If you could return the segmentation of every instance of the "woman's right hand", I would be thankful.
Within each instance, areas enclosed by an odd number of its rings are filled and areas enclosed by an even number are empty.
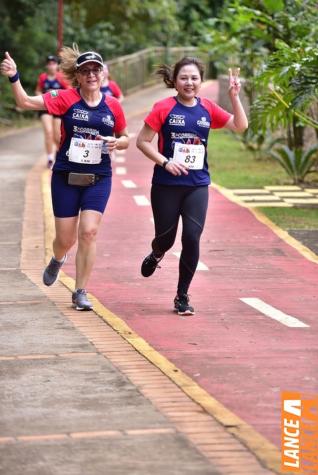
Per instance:
[[[188,175],[188,169],[183,165],[179,163],[171,161],[169,161],[166,166],[165,169],[170,173],[175,176],[179,176],[183,174],[186,175]]]
[[[1,73],[5,76],[9,77],[13,77],[16,73],[17,72],[17,68],[16,64],[7,51],[5,54],[5,58],[2,62],[0,66]]]

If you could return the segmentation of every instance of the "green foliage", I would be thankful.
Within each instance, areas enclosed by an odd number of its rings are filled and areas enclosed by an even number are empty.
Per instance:
[[[106,60],[154,46],[192,46],[201,41],[205,25],[210,17],[214,17],[224,0],[164,0],[157,2],[150,0],[95,0],[91,2],[84,0],[64,0],[64,44],[69,46],[75,41],[81,50],[94,49],[99,51]],[[18,65],[25,89],[30,93],[34,92],[37,76],[44,68],[46,55],[57,52],[57,1],[45,0],[0,0],[0,41],[2,53],[7,50],[11,53]],[[1,97],[0,116],[8,117],[15,113],[8,80],[0,76]]]
[[[277,51],[271,54],[266,64],[262,69],[256,78],[255,83],[259,88],[265,87],[274,82],[276,88],[280,91],[284,91],[284,96],[290,104],[292,108],[304,108],[317,98],[318,94],[318,83],[317,79],[318,61],[318,49],[316,45],[310,45],[307,41],[299,40],[293,47],[282,41],[277,40],[276,45]]]
[[[270,154],[285,170],[288,174],[293,180],[293,183],[297,184],[304,181],[304,180],[309,173],[314,170],[314,167],[317,162],[318,155],[317,154],[318,149],[318,145],[316,145],[305,151],[300,148],[295,149],[291,149],[287,146],[283,146],[275,149],[270,152]]]
[[[275,131],[279,130],[279,128],[286,129],[289,121],[289,116],[286,112],[286,107],[282,103],[277,100],[268,88],[264,93],[258,96],[252,106],[250,114],[250,131],[255,134],[261,133],[266,134],[268,130]]]
[[[111,56],[117,56],[134,52],[138,50],[152,46],[162,46],[195,45],[202,40],[203,27],[209,18],[215,15],[223,1],[205,0],[164,0],[157,2],[150,0],[94,0],[87,9],[87,1],[81,0],[65,0],[71,12],[78,11],[85,12],[85,26],[91,33],[103,20],[112,26],[112,34],[109,41],[117,45],[111,52]]]
[[[318,26],[317,17],[317,7],[314,0],[300,1],[288,0],[284,2],[280,0],[261,1],[257,0],[234,0],[226,2],[218,18],[211,19],[206,29],[202,48],[210,51],[211,55],[218,65],[220,70],[226,70],[229,63],[236,63],[241,66],[242,73],[247,79],[251,79],[261,70],[268,55],[277,49],[277,40],[281,40],[290,46],[299,39],[308,40],[316,38]]]
[[[242,141],[246,148],[255,150],[258,156],[262,149],[267,152],[272,140],[267,140],[268,134],[274,132],[274,140],[286,141],[291,153],[284,149],[273,153],[294,180],[303,179],[308,171],[305,164],[310,162],[304,142],[304,126],[314,127],[318,138],[318,107],[313,107],[318,101],[318,55],[317,42],[318,38],[317,5],[316,0],[262,0],[231,0],[226,2],[219,18],[212,19],[206,33],[206,43],[202,48],[208,50],[217,63],[219,70],[223,71],[231,64],[239,65],[246,80],[244,88],[250,104],[250,131],[242,136]]]
[[[56,9],[52,9],[52,3],[48,0],[40,0],[37,2],[30,0],[2,0],[0,7],[1,26],[0,27],[0,43],[2,46],[2,56],[5,51],[9,51],[16,61],[20,70],[26,90],[30,93],[34,92],[36,81],[36,76],[41,70],[47,54],[55,52],[56,47],[54,30],[56,23]],[[15,115],[15,110],[12,99],[11,89],[6,77],[0,76],[1,101],[0,106],[0,116],[4,116],[7,119]]]
[[[286,131],[281,133],[286,136],[290,148],[300,148],[304,146],[303,134],[305,125],[318,129],[318,121],[309,110],[313,102],[317,102],[318,80],[314,72],[318,65],[318,48],[311,46],[304,46],[304,42],[300,41],[292,48],[281,40],[276,42],[277,51],[271,54],[265,66],[256,78],[255,83],[260,92],[251,109],[250,121],[252,129],[255,133],[260,130],[264,133],[268,129],[272,131],[279,129]]]
[[[88,10],[77,5],[65,5],[64,12],[64,44],[68,45],[72,45],[74,42],[77,43],[82,51],[93,50],[97,50],[106,59],[115,55],[119,47],[119,42],[117,37],[114,33],[114,27],[110,22],[104,21],[99,21],[96,25],[87,26]]]
[[[233,133],[233,137],[240,142],[249,151],[253,152],[255,159],[262,160],[267,158],[271,149],[276,145],[281,143],[285,143],[286,141],[283,137],[279,137],[273,138],[272,134],[268,133],[268,131],[263,132],[262,130],[254,131],[250,127],[242,134],[238,135]]]

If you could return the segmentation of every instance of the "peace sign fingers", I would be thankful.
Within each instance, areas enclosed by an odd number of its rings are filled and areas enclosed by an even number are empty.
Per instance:
[[[235,76],[238,80],[240,73],[240,68],[238,67],[239,68],[235,68],[234,73],[234,78]]]
[[[239,75],[240,75],[240,68],[235,68],[233,72],[232,73],[232,68],[229,68],[229,90],[231,97],[236,96],[239,94],[241,86]]]

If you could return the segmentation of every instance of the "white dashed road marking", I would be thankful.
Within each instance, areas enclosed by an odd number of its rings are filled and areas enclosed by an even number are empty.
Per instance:
[[[203,262],[199,261],[197,267],[197,269],[195,270],[202,271],[208,271],[209,269]],[[173,253],[176,257],[180,258],[181,252],[173,252]]]
[[[146,196],[142,195],[134,195],[134,197],[133,197],[135,201],[138,206],[150,206],[150,203]]]
[[[127,159],[123,156],[119,156],[121,157],[115,157],[114,160],[115,163],[124,163],[126,160]]]
[[[125,188],[137,188],[137,185],[131,180],[122,180],[122,183]]]
[[[309,326],[300,320],[281,311],[272,306],[257,298],[240,298],[241,301],[252,307],[267,316],[289,327],[296,327],[300,328],[309,327]]]
[[[127,171],[126,167],[116,167],[115,172],[118,175],[124,175],[128,172]]]

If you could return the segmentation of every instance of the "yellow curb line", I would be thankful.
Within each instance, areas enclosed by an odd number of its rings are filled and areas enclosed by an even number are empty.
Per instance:
[[[317,264],[318,264],[318,255],[316,254],[307,247],[294,238],[286,231],[281,228],[273,222],[267,217],[258,209],[254,209],[253,207],[249,207],[246,203],[242,204],[239,199],[238,199],[232,194],[230,190],[220,185],[213,183],[212,187],[219,191],[220,193],[231,201],[240,206],[247,209],[255,216],[257,220],[261,222],[271,229],[275,234],[288,244],[294,248],[304,257],[308,260]]]
[[[94,307],[94,312],[99,316],[123,338],[141,354],[177,385],[180,389],[205,410],[209,414],[225,427],[225,429],[233,435],[251,451],[266,467],[278,473],[283,473],[280,471],[281,459],[280,452],[275,445],[270,442],[249,425],[225,407],[218,401],[166,358],[163,356],[128,326],[122,319],[110,311],[93,295],[89,295]],[[43,210],[44,214],[45,232],[45,254],[46,262],[48,263],[52,254],[51,244],[54,236],[54,222],[52,213],[50,191],[48,176],[51,171],[45,170],[42,175]],[[74,279],[61,272],[59,281],[72,292],[74,289],[75,283]]]

